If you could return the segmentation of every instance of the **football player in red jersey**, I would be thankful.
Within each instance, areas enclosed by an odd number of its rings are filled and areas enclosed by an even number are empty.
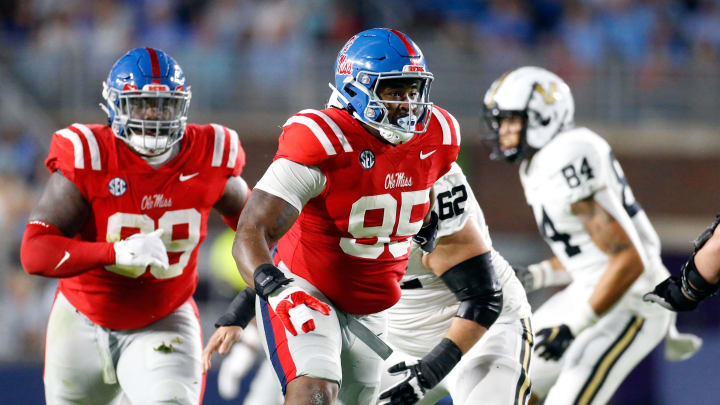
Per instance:
[[[180,66],[162,50],[139,47],[128,52],[114,64],[102,91],[110,125],[75,124],[54,133],[46,165],[52,174],[32,214],[21,245],[21,261],[27,273],[61,279],[47,327],[44,380],[47,404],[110,404],[123,397],[133,403],[154,404],[167,403],[200,404],[205,383],[200,361],[203,339],[193,295],[199,277],[196,270],[198,245],[205,239],[208,215],[214,207],[234,229],[248,195],[248,187],[240,175],[246,159],[236,132],[218,124],[186,124],[191,93]]]
[[[401,294],[399,283],[407,264],[411,237],[420,230],[430,205],[429,194],[433,183],[449,170],[459,151],[460,131],[456,120],[447,112],[428,101],[432,78],[419,47],[404,34],[392,29],[371,29],[353,36],[339,52],[335,65],[335,95],[339,108],[300,111],[285,122],[275,159],[255,188],[238,225],[233,253],[243,277],[258,295],[256,312],[263,343],[285,393],[285,404],[356,404],[371,404],[376,401],[383,356],[389,355],[380,338],[386,333],[385,310],[397,302]],[[432,372],[442,374],[460,349],[455,345],[443,348]],[[218,329],[210,344],[218,347],[235,336],[231,327]],[[244,308],[232,304],[218,325],[234,325],[233,314],[243,318]],[[268,247],[277,241],[277,253],[272,257]]]

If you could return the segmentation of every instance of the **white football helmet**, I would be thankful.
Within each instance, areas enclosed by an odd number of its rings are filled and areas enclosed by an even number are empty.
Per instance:
[[[539,67],[525,66],[503,74],[490,87],[484,97],[484,115],[492,134],[484,140],[492,141],[493,151],[491,159],[504,159],[512,162],[520,160],[534,150],[540,149],[556,135],[574,126],[574,100],[568,85],[554,73]],[[501,119],[515,115],[521,116],[525,122],[518,147],[503,151],[498,144],[500,123]]]

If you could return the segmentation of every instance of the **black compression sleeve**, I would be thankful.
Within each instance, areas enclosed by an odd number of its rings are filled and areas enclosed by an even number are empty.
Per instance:
[[[229,306],[224,314],[216,321],[215,326],[217,328],[223,326],[239,326],[244,329],[255,316],[255,293],[251,288],[246,288],[238,293]]]
[[[454,367],[460,360],[462,356],[462,352],[458,346],[451,340],[447,338],[443,338],[428,354],[421,359],[422,368],[421,373],[418,378],[419,382],[426,388],[431,388],[438,384]]]

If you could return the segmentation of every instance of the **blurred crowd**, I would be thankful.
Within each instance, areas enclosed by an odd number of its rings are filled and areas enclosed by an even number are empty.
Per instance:
[[[317,62],[331,60],[339,45],[354,33],[371,26],[390,26],[407,33],[425,48],[450,50],[450,54],[472,55],[470,62],[492,77],[529,60],[554,70],[574,85],[584,77],[598,82],[592,73],[630,69],[640,86],[664,88],[661,75],[671,71],[682,75],[690,65],[694,72],[705,65],[715,73],[720,45],[720,0],[412,0],[261,0],[94,0],[5,0],[0,7],[0,59],[13,77],[24,85],[43,106],[55,109],[61,97],[60,109],[84,105],[97,97],[97,82],[106,76],[108,68],[125,50],[138,46],[154,46],[165,50],[181,62],[195,87],[194,100],[202,100],[202,108],[265,109],[288,105],[279,93],[291,86],[298,93],[307,92],[302,83],[318,75],[319,66]],[[431,58],[431,67],[448,56]]]
[[[203,83],[202,91],[213,95],[207,102],[223,106],[238,88],[226,84],[238,82],[234,65],[246,66],[241,79],[250,76],[248,82],[259,84],[258,92],[277,89],[277,77],[295,74],[292,70],[324,48],[333,50],[355,32],[371,26],[391,26],[408,33],[420,43],[435,40],[510,66],[525,53],[542,53],[561,72],[605,68],[611,60],[649,72],[681,68],[690,64],[713,64],[720,49],[720,2],[716,0],[418,0],[410,2],[399,0],[215,0],[99,0],[90,2],[78,0],[6,0],[0,7],[0,48],[7,63],[47,101],[53,100],[64,84],[78,76],[102,77],[111,63],[128,48],[142,44],[160,47],[181,60],[197,81]]]
[[[51,115],[67,103],[88,104],[98,102],[100,83],[114,61],[128,49],[137,46],[154,46],[162,48],[183,63],[188,77],[203,85],[193,87],[193,99],[200,98],[205,109],[223,107],[240,92],[252,94],[246,100],[257,99],[302,79],[302,67],[312,55],[324,54],[323,65],[327,67],[339,45],[356,32],[373,26],[390,26],[408,33],[419,43],[431,41],[464,53],[482,55],[487,62],[510,68],[528,54],[543,54],[552,70],[577,75],[619,63],[651,81],[655,70],[669,71],[716,64],[720,50],[720,0],[364,0],[173,0],[6,0],[0,3],[0,77],[12,77]],[[0,130],[0,256],[0,362],[41,360],[44,326],[54,291],[54,281],[24,275],[20,267],[18,248],[28,214],[47,175],[42,163],[49,139],[48,134],[26,133],[30,130],[7,119],[1,119]],[[84,90],[68,92],[67,86],[78,86],[86,76],[92,78]],[[59,128],[71,122],[57,122]],[[239,77],[237,66],[244,66]]]
[[[334,47],[362,28],[373,26],[391,26],[409,33],[414,39],[443,36],[453,39],[448,43],[472,50],[530,51],[540,45],[561,47],[569,62],[584,66],[591,66],[611,57],[636,65],[660,62],[672,66],[683,65],[692,60],[715,60],[720,46],[720,8],[717,0],[419,0],[409,2],[398,0],[215,0],[99,0],[90,2],[78,0],[6,0],[0,7],[0,40],[7,46],[32,52],[61,52],[80,49],[90,58],[112,59],[135,43],[161,43],[169,53],[188,52],[209,56],[230,55],[242,51],[259,52],[278,52],[298,47],[302,49],[330,44]],[[222,59],[208,58],[212,69],[221,69]]]

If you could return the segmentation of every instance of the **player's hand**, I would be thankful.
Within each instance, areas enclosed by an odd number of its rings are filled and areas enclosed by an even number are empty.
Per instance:
[[[236,326],[221,326],[215,330],[202,353],[203,374],[207,373],[211,366],[211,358],[214,352],[217,352],[222,355],[227,354],[234,343],[241,340],[243,331],[242,327]]]
[[[304,333],[312,332],[315,328],[315,323],[311,310],[318,312],[324,315],[330,315],[330,307],[315,297],[309,294],[301,288],[290,284],[278,288],[269,295],[267,300],[274,312],[278,315],[284,326],[293,336],[297,335],[298,328]]]
[[[575,337],[572,333],[567,325],[563,324],[555,327],[542,329],[536,335],[537,342],[535,346],[535,350],[538,355],[544,359],[556,361],[561,358],[570,344],[571,344]]]
[[[419,232],[411,238],[413,241],[418,244],[421,249],[426,253],[431,253],[435,248],[438,229],[439,215],[434,211],[430,211],[430,218],[428,223],[423,225]]]
[[[408,364],[404,361],[394,365],[388,369],[388,373],[394,376],[403,374],[405,378],[379,395],[380,405],[409,405],[414,404],[424,397],[426,390],[432,387],[428,382],[424,380],[423,365],[422,360],[418,360],[414,363]]]
[[[136,278],[145,273],[148,266],[153,266],[163,271],[167,271],[169,267],[169,261],[166,248],[160,237],[163,233],[163,229],[159,229],[146,234],[141,233],[135,234],[124,240],[114,243],[115,257],[115,266],[108,266],[108,270],[127,277]]]
[[[691,311],[695,309],[698,305],[698,301],[693,300],[685,295],[682,291],[682,282],[680,278],[676,277],[670,277],[657,285],[652,292],[647,293],[642,297],[646,301],[656,303],[669,310],[678,312]]]

